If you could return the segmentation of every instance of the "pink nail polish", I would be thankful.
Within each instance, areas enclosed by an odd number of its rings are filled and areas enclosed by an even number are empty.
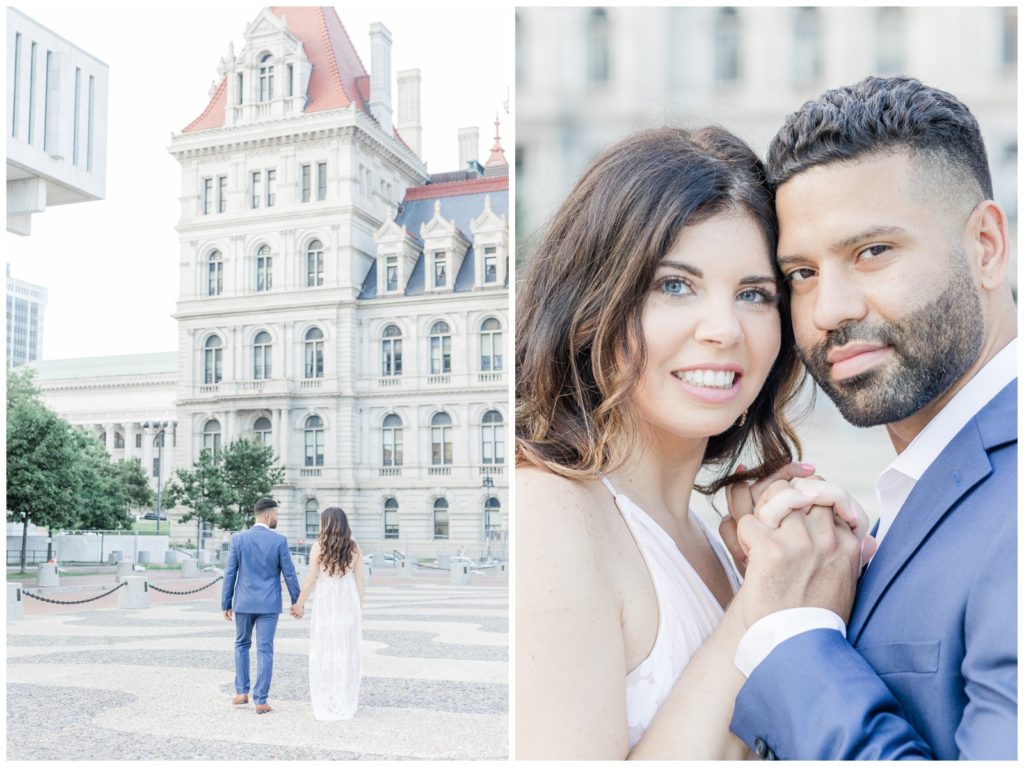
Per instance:
[[[802,463],[797,464],[802,468],[808,471],[813,471],[815,470],[815,466],[811,464],[800,462]]]

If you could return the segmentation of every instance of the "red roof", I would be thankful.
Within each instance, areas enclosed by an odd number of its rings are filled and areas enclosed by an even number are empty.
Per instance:
[[[274,14],[284,19],[289,31],[303,43],[305,54],[313,66],[308,88],[309,100],[304,111],[312,112],[349,107],[353,103],[369,115],[365,93],[368,75],[343,25],[333,7],[270,7]],[[226,104],[226,77],[220,84],[204,112],[183,130],[188,132],[224,126],[224,108]]]
[[[405,200],[409,201],[447,197],[471,194],[502,191],[508,190],[509,176],[494,176],[443,183],[412,187],[406,190]]]

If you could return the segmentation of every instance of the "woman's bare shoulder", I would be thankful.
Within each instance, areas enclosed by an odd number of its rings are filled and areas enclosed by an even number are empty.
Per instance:
[[[517,530],[525,533],[542,532],[545,539],[562,541],[566,544],[571,541],[588,548],[605,536],[600,532],[608,526],[610,519],[609,511],[613,511],[611,497],[597,479],[577,480],[557,475],[543,468],[517,468],[515,509]],[[519,535],[519,546],[528,545],[531,535]]]
[[[539,467],[516,467],[516,484],[517,500],[547,499],[551,501],[581,501],[593,497],[593,486],[597,480],[581,480],[568,478]]]

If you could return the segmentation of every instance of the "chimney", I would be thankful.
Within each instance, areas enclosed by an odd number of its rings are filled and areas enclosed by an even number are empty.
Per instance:
[[[459,153],[459,168],[465,170],[470,163],[478,163],[479,145],[479,129],[476,127],[462,128],[458,129]]]
[[[397,129],[402,139],[413,151],[417,156],[421,156],[422,130],[420,104],[420,93],[421,79],[419,68],[401,71],[397,73],[398,100],[397,109]]]
[[[370,111],[386,134],[392,135],[391,78],[391,33],[382,23],[375,22],[370,25],[371,53]]]

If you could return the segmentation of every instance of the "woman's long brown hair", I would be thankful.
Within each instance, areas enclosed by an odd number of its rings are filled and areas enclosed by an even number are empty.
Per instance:
[[[603,152],[586,171],[554,217],[517,293],[516,330],[516,465],[538,465],[567,478],[588,479],[615,469],[625,460],[612,447],[633,444],[641,430],[630,400],[647,362],[641,316],[658,264],[686,227],[729,212],[749,215],[759,227],[772,260],[773,272],[781,286],[784,279],[774,263],[777,232],[773,196],[766,181],[763,163],[743,141],[718,126],[693,131],[665,128],[635,133]],[[710,494],[735,481],[765,476],[791,460],[800,446],[783,410],[798,392],[804,373],[796,353],[786,291],[781,290],[781,351],[743,424],[736,424],[708,441],[703,463],[718,467],[720,477],[696,489]],[[742,474],[728,473],[746,446],[758,466]]]
[[[355,543],[352,538],[351,529],[345,512],[340,507],[328,507],[321,514],[321,528],[318,538],[320,546],[320,566],[330,575],[342,575],[350,569],[356,550]]]

